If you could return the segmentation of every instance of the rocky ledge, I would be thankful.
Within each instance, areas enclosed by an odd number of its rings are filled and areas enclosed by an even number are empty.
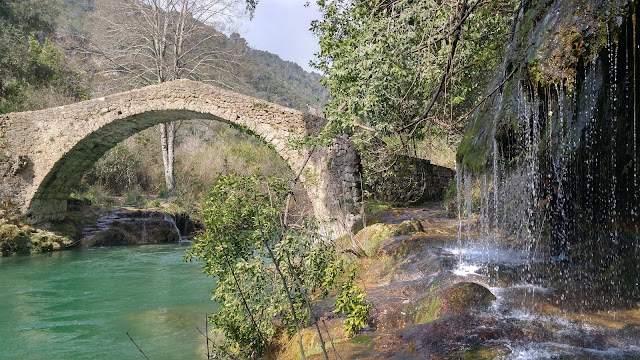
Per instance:
[[[123,245],[154,244],[177,242],[180,240],[180,233],[173,217],[167,213],[156,211],[118,209],[109,212],[99,218],[98,222],[94,225],[88,226],[83,229],[80,243],[82,247]]]

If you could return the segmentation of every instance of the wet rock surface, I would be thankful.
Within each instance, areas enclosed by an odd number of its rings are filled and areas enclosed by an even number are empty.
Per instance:
[[[523,257],[519,249],[486,246],[479,248],[458,239],[459,220],[446,217],[443,203],[433,203],[420,208],[390,209],[376,215],[381,223],[375,228],[384,233],[384,239],[377,239],[375,256],[358,260],[361,269],[357,283],[365,288],[373,307],[369,326],[357,336],[348,339],[341,330],[341,319],[330,313],[331,299],[323,300],[316,313],[325,315],[335,349],[328,347],[330,359],[613,359],[640,359],[640,308],[611,309],[607,312],[573,312],[558,299],[566,298],[565,288],[528,281],[535,278],[535,273],[549,266],[534,258]],[[316,342],[314,350],[307,354],[308,359],[323,359]],[[374,238],[381,233],[369,230],[368,235]],[[295,358],[299,355],[293,349],[290,356],[283,359]],[[295,338],[290,345],[291,350],[296,347]],[[359,241],[366,240],[361,232]],[[402,223],[404,231],[397,231]]]
[[[98,246],[152,244],[175,242],[180,241],[180,233],[173,218],[168,214],[163,212],[135,210],[120,209],[109,211],[99,218],[98,222],[94,226],[84,227],[80,244],[85,247]]]

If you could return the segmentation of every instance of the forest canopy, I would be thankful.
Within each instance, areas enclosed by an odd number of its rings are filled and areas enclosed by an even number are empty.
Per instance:
[[[86,97],[86,93],[80,84],[77,76],[69,67],[62,51],[55,47],[52,41],[62,7],[59,1],[32,0],[0,2],[0,113],[24,110],[50,106],[52,102],[56,104],[79,100]]]

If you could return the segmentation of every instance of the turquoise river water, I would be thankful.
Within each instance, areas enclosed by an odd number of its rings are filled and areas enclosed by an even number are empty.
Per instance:
[[[150,360],[205,359],[205,341],[197,328],[204,330],[206,315],[216,307],[210,299],[215,282],[201,273],[201,263],[184,263],[183,257],[188,247],[183,244],[104,248],[58,252],[33,256],[0,258],[0,359],[58,360],[92,359],[145,359],[128,337],[128,332]]]

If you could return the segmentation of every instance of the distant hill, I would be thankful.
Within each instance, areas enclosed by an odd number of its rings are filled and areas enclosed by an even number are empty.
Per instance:
[[[308,72],[295,63],[281,59],[278,55],[263,51],[250,48],[245,40],[239,34],[234,33],[229,36],[218,32],[212,28],[208,30],[217,33],[215,44],[210,44],[226,54],[231,60],[232,65],[221,62],[219,72],[203,74],[203,80],[212,82],[238,92],[259,98],[303,111],[307,111],[311,108],[321,109],[328,99],[328,92],[320,83],[320,74]],[[86,23],[87,15],[93,11],[95,0],[64,0],[65,10],[60,23],[63,28],[60,32],[62,41],[69,42],[74,34],[87,33],[92,30]],[[67,54],[74,58],[74,52]],[[96,86],[95,92],[99,92]]]
[[[255,60],[257,64],[254,70],[251,85],[258,91],[254,96],[278,103],[293,108],[304,110],[309,110],[303,106],[309,105],[320,109],[328,99],[328,93],[326,89],[320,85],[320,75],[316,73],[310,73],[302,69],[298,64],[288,61],[282,60],[279,56],[266,51],[252,49],[249,53]]]

